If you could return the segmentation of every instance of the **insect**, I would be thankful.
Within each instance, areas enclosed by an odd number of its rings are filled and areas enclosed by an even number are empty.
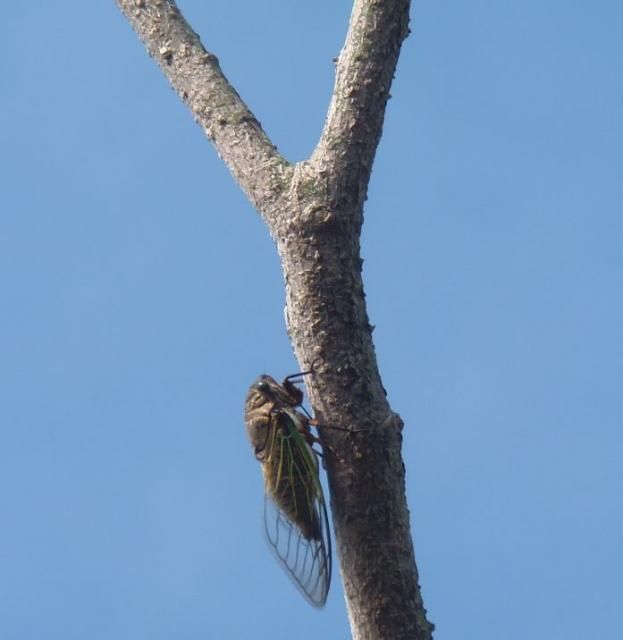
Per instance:
[[[256,457],[261,464],[265,487],[264,522],[267,539],[274,554],[287,574],[303,595],[313,606],[322,607],[326,603],[331,577],[331,542],[327,510],[319,475],[318,453],[311,446],[317,440],[310,431],[310,418],[302,409],[303,393],[295,384],[297,379],[309,372],[287,376],[281,384],[269,375],[261,375],[248,390],[245,406],[245,421],[248,435]]]

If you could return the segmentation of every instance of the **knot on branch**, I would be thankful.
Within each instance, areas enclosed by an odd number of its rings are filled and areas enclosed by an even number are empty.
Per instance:
[[[384,420],[381,425],[381,429],[393,429],[400,433],[404,427],[404,423],[400,415],[392,411],[391,411]]]
[[[336,224],[337,219],[335,213],[330,210],[330,208],[325,205],[312,203],[303,209],[299,218],[299,224],[306,229],[313,230],[326,229]]]

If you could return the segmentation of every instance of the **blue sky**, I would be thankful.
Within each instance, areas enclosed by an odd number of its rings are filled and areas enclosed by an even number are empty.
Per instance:
[[[328,605],[320,614],[307,605],[281,572],[264,543],[261,530],[262,478],[245,437],[241,409],[247,386],[260,371],[281,377],[297,369],[283,326],[283,283],[274,248],[262,224],[112,2],[95,3],[10,3],[5,7],[0,134],[0,634],[3,640],[285,638],[349,637],[340,579],[336,571]],[[383,378],[394,408],[404,417],[408,492],[423,594],[439,640],[546,638],[615,638],[622,627],[623,453],[623,162],[622,4],[615,2],[552,2],[416,2],[412,9],[412,34],[403,49],[367,202],[363,245],[366,291]],[[187,2],[179,4],[279,148],[293,161],[307,157],[319,136],[333,81],[333,58],[342,46],[350,2]]]

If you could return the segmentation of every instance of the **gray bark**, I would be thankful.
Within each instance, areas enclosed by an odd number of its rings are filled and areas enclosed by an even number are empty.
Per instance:
[[[401,456],[402,420],[389,407],[377,366],[361,277],[360,234],[363,218],[363,207],[401,44],[408,33],[409,0],[355,0],[346,41],[338,59],[334,92],[321,137],[310,159],[292,165],[276,149],[254,116],[221,72],[217,58],[207,51],[171,0],[117,0],[117,4],[187,106],[266,223],[280,255],[285,280],[287,329],[302,370],[315,369],[306,381],[311,404],[320,424],[337,425],[352,432],[320,428],[331,494],[331,505],[339,557],[353,638],[360,640],[431,639],[433,625],[428,622],[419,588],[405,493],[405,474]]]

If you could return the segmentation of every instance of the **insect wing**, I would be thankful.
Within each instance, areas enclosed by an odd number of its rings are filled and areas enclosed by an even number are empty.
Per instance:
[[[284,476],[280,479],[281,497],[268,491],[265,496],[264,517],[266,537],[273,552],[286,573],[308,601],[316,607],[324,606],[329,591],[332,565],[329,522],[321,484],[319,478],[316,454],[296,428],[294,415],[285,410],[280,417],[282,427],[275,436],[281,440],[275,448],[280,458],[279,468],[283,470]],[[292,499],[287,499],[288,508],[284,507],[283,488],[285,484],[293,498],[301,495],[301,487],[305,487],[305,505],[299,505],[299,518],[292,518]]]
[[[329,591],[331,572],[331,554],[328,521],[324,504],[320,507],[323,512],[323,533],[320,539],[306,539],[292,522],[285,515],[270,497],[266,494],[265,501],[264,519],[266,535],[270,546],[283,569],[302,594],[313,606],[320,607],[324,606]]]

